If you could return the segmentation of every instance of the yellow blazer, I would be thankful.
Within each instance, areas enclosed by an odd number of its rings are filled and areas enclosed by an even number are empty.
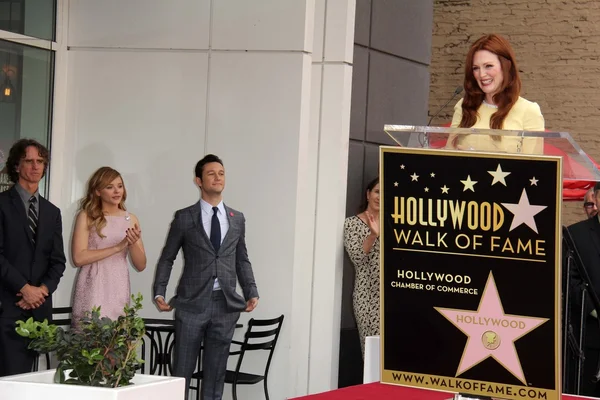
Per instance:
[[[446,148],[465,150],[473,150],[495,152],[522,153],[527,154],[543,154],[543,138],[508,137],[504,136],[495,138],[483,135],[461,135],[451,134],[448,139]],[[503,123],[503,130],[532,131],[544,131],[545,127],[544,119],[538,104],[520,97],[507,115]],[[481,129],[490,129],[490,119],[498,108],[483,102],[479,108],[477,121],[472,128]],[[454,113],[451,127],[458,127],[462,118],[462,99],[457,102],[454,108]]]

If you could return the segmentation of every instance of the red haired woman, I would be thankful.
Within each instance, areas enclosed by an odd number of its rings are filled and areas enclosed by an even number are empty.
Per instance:
[[[544,120],[539,105],[520,97],[521,83],[514,53],[509,42],[504,38],[494,33],[479,38],[471,47],[466,58],[464,86],[465,96],[456,105],[451,126],[461,128],[496,129],[527,131],[543,131],[545,127]],[[484,135],[462,135],[458,137],[453,135],[448,141],[450,148],[531,153],[543,153],[543,144],[542,139],[500,136],[489,137]]]

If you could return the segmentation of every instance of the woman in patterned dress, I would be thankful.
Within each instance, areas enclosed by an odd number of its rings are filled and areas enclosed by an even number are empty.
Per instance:
[[[353,303],[354,313],[359,332],[362,354],[364,359],[365,336],[379,335],[380,329],[380,276],[379,253],[379,212],[380,206],[379,177],[370,182],[367,187],[363,203],[357,215],[345,219],[344,234],[344,246],[355,268],[355,283],[353,293]]]
[[[108,317],[114,320],[123,314],[123,307],[129,303],[130,295],[129,265],[127,261],[127,254],[131,257],[132,264],[139,272],[146,268],[146,256],[141,237],[140,225],[136,216],[126,211],[125,202],[127,193],[121,176],[117,171],[109,167],[102,167],[93,174],[88,183],[86,196],[80,201],[80,211],[77,217],[72,239],[72,257],[74,265],[80,268],[76,281],[73,302],[73,322],[75,326],[80,319],[95,306],[101,306],[101,317]]]

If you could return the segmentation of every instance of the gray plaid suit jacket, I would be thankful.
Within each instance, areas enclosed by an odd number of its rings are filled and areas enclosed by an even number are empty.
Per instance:
[[[242,213],[226,206],[225,210],[229,221],[229,228],[218,251],[215,251],[203,227],[201,219],[201,208],[199,202],[192,206],[176,211],[163,249],[157,265],[154,287],[154,296],[165,296],[167,286],[174,262],[180,249],[183,249],[184,262],[183,271],[174,297],[171,302],[172,307],[191,312],[199,312],[210,304],[213,290],[214,279],[217,278],[226,300],[228,312],[239,312],[245,309],[247,300],[259,296],[245,242],[245,219]],[[237,293],[236,288],[238,278],[244,297]]]

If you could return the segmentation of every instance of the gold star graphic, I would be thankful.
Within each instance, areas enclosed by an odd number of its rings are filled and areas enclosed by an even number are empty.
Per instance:
[[[400,166],[401,169],[405,169],[405,165],[403,164],[401,165]]]
[[[463,192],[469,190],[470,190],[474,192],[474,185],[478,182],[476,181],[472,181],[470,177],[470,175],[469,174],[466,180],[462,180],[459,182],[463,183],[464,187]]]
[[[398,185],[398,182],[394,182],[394,187],[398,187],[399,183]]]
[[[449,188],[445,185],[442,187],[441,188],[442,194],[448,194]]]
[[[413,175],[410,175],[412,179],[411,181],[418,181],[419,176],[415,173],[411,174]]]
[[[435,173],[432,172],[430,175],[432,178],[435,178]]]
[[[499,163],[495,171],[486,171],[494,178],[491,184],[492,186],[497,183],[500,183],[507,187],[505,179],[505,177],[512,173],[502,171],[501,166]]]
[[[429,192],[429,188],[427,187],[425,187],[424,190],[425,192]]]
[[[537,186],[537,184],[539,181],[539,180],[535,178],[535,176],[531,179],[530,180],[531,184],[529,185],[534,186],[534,185]]]

